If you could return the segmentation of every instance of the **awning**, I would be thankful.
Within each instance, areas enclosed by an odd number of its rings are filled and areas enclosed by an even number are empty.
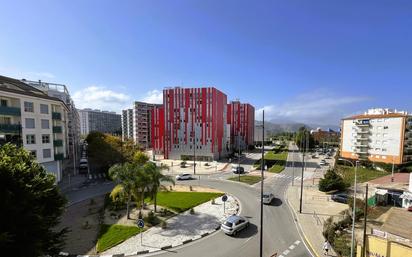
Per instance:
[[[382,195],[382,196],[387,194],[388,192],[388,190],[384,189],[377,189],[375,193],[375,194]]]
[[[400,198],[405,199],[412,201],[412,193],[408,192],[404,192],[400,197]]]

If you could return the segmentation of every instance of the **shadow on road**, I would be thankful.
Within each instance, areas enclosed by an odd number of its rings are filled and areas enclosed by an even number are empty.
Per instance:
[[[235,237],[238,238],[247,238],[251,237],[256,234],[257,234],[258,230],[257,226],[251,223],[250,222],[248,228],[246,228],[239,232]]]
[[[270,204],[272,206],[281,206],[283,204],[282,200],[278,198],[274,198]]]

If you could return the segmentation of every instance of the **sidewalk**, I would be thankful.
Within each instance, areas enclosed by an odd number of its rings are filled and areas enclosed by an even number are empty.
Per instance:
[[[84,175],[78,174],[77,175],[68,177],[68,176],[63,177],[61,181],[62,182],[59,182],[57,186],[59,187],[62,193],[64,193],[71,190],[73,187],[77,187],[84,183],[87,179],[88,178]]]
[[[325,240],[322,234],[323,228],[323,224],[330,216],[341,217],[340,212],[348,208],[346,204],[337,203],[331,200],[330,196],[318,190],[318,181],[315,180],[315,184],[313,186],[313,180],[312,179],[304,181],[302,211],[301,215],[299,212],[300,198],[300,183],[293,186],[289,186],[286,193],[286,197],[290,205],[303,233],[305,240],[316,256],[324,256],[322,247]],[[337,256],[332,248],[328,256]]]
[[[223,203],[220,197],[215,199],[215,204],[213,204],[209,201],[194,208],[195,214],[191,214],[187,211],[167,220],[167,228],[163,230],[160,226],[153,227],[144,232],[143,231],[142,243],[141,245],[141,235],[139,234],[130,238],[122,243],[106,251],[102,254],[109,254],[124,253],[127,255],[136,254],[137,252],[146,251],[152,252],[180,245],[186,242],[198,239],[204,236],[212,233],[217,230],[226,217],[239,212],[239,204],[236,199],[229,195],[226,203],[225,204],[225,213],[223,210]]]

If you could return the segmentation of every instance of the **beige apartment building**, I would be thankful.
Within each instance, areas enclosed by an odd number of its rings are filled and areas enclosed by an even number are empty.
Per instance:
[[[378,108],[376,109],[370,109],[363,114],[345,118],[341,121],[341,137],[340,156],[347,159],[366,160],[374,162],[379,162],[391,164],[401,164],[407,162],[412,161],[412,116],[406,112],[387,109]]]

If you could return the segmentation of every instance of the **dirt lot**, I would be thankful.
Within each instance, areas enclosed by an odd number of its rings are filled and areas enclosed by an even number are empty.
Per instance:
[[[104,201],[104,196],[93,198],[94,203],[91,204],[91,199],[70,206],[62,216],[62,222],[58,228],[69,227],[70,231],[67,235],[66,240],[66,244],[63,251],[72,254],[95,254],[95,243],[97,236],[99,226],[98,223],[98,212],[103,207]]]

